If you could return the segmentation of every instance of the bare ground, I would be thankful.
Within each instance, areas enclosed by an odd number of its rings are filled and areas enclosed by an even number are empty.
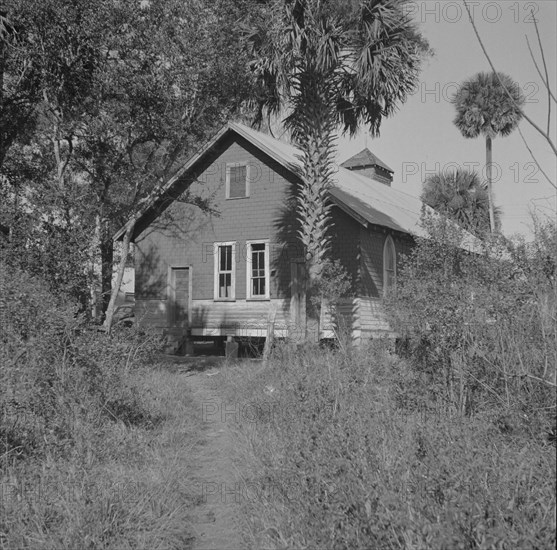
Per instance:
[[[238,466],[236,440],[233,430],[233,425],[219,414],[210,414],[220,410],[222,400],[215,383],[215,378],[219,376],[219,370],[187,373],[186,383],[191,391],[201,427],[200,439],[193,450],[193,462],[196,466],[192,476],[194,491],[198,498],[199,505],[192,511],[192,528],[195,538],[193,545],[193,550],[245,550],[248,546],[241,534],[245,526],[242,521],[240,506],[242,495],[242,482],[243,476]]]

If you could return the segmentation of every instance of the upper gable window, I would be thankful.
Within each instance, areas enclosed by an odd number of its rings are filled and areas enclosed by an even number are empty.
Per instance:
[[[244,198],[249,197],[249,165],[246,163],[233,163],[231,164],[227,164],[226,171],[226,198],[229,199]]]
[[[396,287],[396,251],[394,242],[391,236],[387,236],[384,246],[383,255],[383,292],[385,296]]]

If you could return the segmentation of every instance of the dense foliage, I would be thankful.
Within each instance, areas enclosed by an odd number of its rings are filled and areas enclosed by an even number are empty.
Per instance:
[[[557,256],[555,223],[549,219],[536,224],[536,240],[531,243],[497,237],[478,245],[473,253],[461,246],[471,239],[455,224],[434,214],[423,220],[429,238],[421,238],[398,275],[396,292],[390,295],[388,304],[391,322],[399,334],[398,344],[380,341],[358,348],[345,345],[336,350],[278,345],[266,368],[233,370],[227,377],[227,398],[245,412],[240,428],[247,438],[242,459],[253,473],[246,481],[244,502],[254,546],[270,548],[546,548],[554,548],[556,537],[556,505],[555,402],[557,353],[556,294]]]
[[[462,246],[464,233],[443,220],[431,217],[423,220],[430,237],[420,239],[414,252],[407,260],[398,280],[397,291],[390,303],[391,318],[396,330],[407,339],[409,357],[418,371],[425,373],[435,382],[425,398],[444,404],[448,410],[454,409],[469,415],[495,405],[509,411],[519,412],[531,418],[555,415],[554,409],[557,356],[556,320],[557,251],[555,244],[557,236],[555,222],[550,220],[537,224],[535,241],[531,243],[498,237],[483,242],[480,250],[470,254]]]
[[[88,327],[77,313],[77,306],[62,295],[56,296],[39,280],[19,270],[0,264],[2,327],[0,339],[0,363],[2,367],[2,385],[0,391],[1,422],[0,455],[10,457],[8,463],[19,456],[38,455],[43,456],[47,449],[57,448],[63,454],[84,450],[82,438],[88,438],[88,445],[94,446],[96,437],[102,437],[102,426],[107,421],[120,420],[127,423],[149,422],[139,398],[127,381],[130,367],[137,368],[154,349],[150,338],[133,339],[120,334],[109,341],[93,327]],[[86,425],[89,429],[88,433],[83,432]]]
[[[189,400],[186,388],[177,389],[175,380],[170,381],[154,368],[155,339],[128,329],[114,330],[111,339],[84,324],[81,316],[76,316],[77,306],[62,295],[55,295],[37,278],[0,263],[0,546],[4,549],[189,548],[192,537],[187,515],[193,497],[183,489],[184,461],[190,460],[186,450],[180,449],[181,464],[169,449],[176,440],[176,432],[193,431],[193,411],[179,409]]]
[[[13,218],[28,217],[46,233],[54,225],[56,231],[75,234],[75,240],[83,240],[85,245],[75,248],[72,238],[66,243],[71,255],[81,254],[81,264],[97,268],[85,270],[90,286],[100,286],[105,307],[112,287],[113,235],[140,203],[169,179],[180,163],[189,156],[233,114],[239,112],[250,93],[247,59],[239,35],[237,21],[249,15],[245,3],[165,0],[160,2],[60,0],[10,0],[4,3],[0,41],[0,79],[2,83],[0,102],[0,133],[3,139],[0,153],[0,184],[2,195],[1,223],[12,229],[11,240],[25,243],[29,236]],[[65,257],[53,254],[52,261],[66,262]]]

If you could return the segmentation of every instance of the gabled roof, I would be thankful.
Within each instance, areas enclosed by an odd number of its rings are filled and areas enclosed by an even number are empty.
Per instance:
[[[330,191],[331,198],[339,207],[354,217],[364,225],[375,224],[413,235],[422,235],[423,231],[419,225],[423,203],[418,198],[370,179],[355,172],[339,166],[335,176],[333,186]],[[254,130],[242,124],[230,123],[228,127],[268,154],[282,165],[293,171],[299,170],[302,166],[301,151],[291,145]]]
[[[418,198],[370,179],[340,165],[333,179],[333,185],[329,192],[331,200],[339,207],[363,225],[373,224],[416,236],[426,236],[420,224],[422,208],[430,212],[434,212],[430,207],[425,205]],[[142,218],[154,207],[168,203],[168,199],[162,197],[173,196],[172,190],[193,167],[212,150],[220,140],[232,133],[239,135],[287,169],[297,175],[302,167],[301,151],[289,144],[257,131],[242,124],[230,122],[224,127],[171,178],[158,197],[151,199],[140,212],[138,219]],[[114,238],[119,241],[126,231],[127,225],[118,231]]]
[[[341,164],[341,166],[348,169],[361,168],[369,166],[378,166],[391,173],[395,172],[389,167],[375,155],[367,148],[364,149]]]

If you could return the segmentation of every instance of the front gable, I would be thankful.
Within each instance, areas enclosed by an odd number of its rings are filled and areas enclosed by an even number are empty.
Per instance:
[[[134,238],[136,249],[136,299],[140,308],[144,306],[151,322],[164,327],[168,315],[166,306],[172,269],[190,268],[193,310],[197,309],[206,316],[209,302],[222,301],[244,302],[251,300],[259,302],[288,296],[289,288],[290,259],[301,255],[296,246],[296,226],[293,198],[297,181],[295,176],[274,160],[239,135],[228,133],[206,154],[167,191],[166,202],[139,220]],[[234,247],[234,263],[232,273],[227,269],[220,269],[216,256],[219,252],[218,245]],[[248,273],[252,256],[256,258],[260,256],[267,266],[262,279],[253,278],[251,284]],[[219,286],[233,277],[234,288],[231,296],[219,296]],[[210,211],[204,211],[198,206],[188,203],[189,196],[209,205]],[[247,179],[244,194],[240,182],[242,175]],[[260,251],[261,243],[266,243],[265,254]],[[255,292],[250,284],[259,285]],[[235,167],[246,167],[235,172]]]

